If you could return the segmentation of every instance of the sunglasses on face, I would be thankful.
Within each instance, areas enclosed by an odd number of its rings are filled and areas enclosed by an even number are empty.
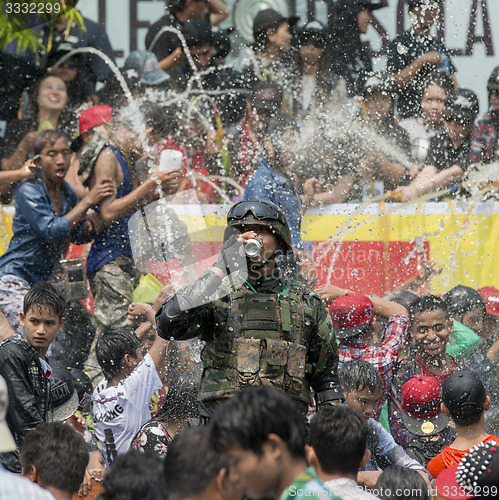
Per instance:
[[[70,59],[68,60],[67,60],[60,66],[64,67],[64,66],[68,68],[69,69],[79,69],[80,65],[78,61],[76,60]]]

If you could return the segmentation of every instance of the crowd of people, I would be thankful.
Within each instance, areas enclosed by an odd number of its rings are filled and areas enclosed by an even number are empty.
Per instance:
[[[230,14],[221,0],[169,0],[165,15],[149,26],[144,51],[133,51],[117,74],[94,53],[73,52],[89,46],[115,60],[104,28],[85,18],[86,32],[60,18],[39,28],[41,47],[37,54],[0,52],[0,72],[10,84],[0,89],[0,197],[15,206],[11,240],[0,262],[0,499],[35,498],[167,499],[171,500],[316,497],[350,499],[496,498],[499,484],[498,438],[499,424],[499,290],[491,283],[477,290],[456,282],[442,297],[427,293],[433,266],[382,298],[328,284],[318,285],[310,250],[302,239],[302,218],[308,207],[367,200],[405,201],[470,195],[465,179],[470,172],[486,171],[493,189],[499,143],[499,66],[488,78],[488,112],[480,117],[477,93],[459,87],[455,66],[443,43],[430,33],[438,17],[438,0],[406,0],[413,26],[390,43],[385,71],[374,73],[370,54],[360,40],[372,21],[371,12],[386,5],[374,0],[339,0],[327,27],[316,20],[297,27],[298,20],[268,8],[257,13],[253,25],[254,45],[245,48],[237,64],[226,64],[231,48],[229,34],[215,27]],[[166,205],[171,196],[179,203],[230,204],[219,255],[199,277],[195,271],[196,255],[182,222]],[[173,237],[160,249],[167,268],[173,261],[183,269],[185,287],[169,283],[138,301],[136,291],[144,286],[144,268],[134,252],[133,222],[139,216],[152,236],[163,225]],[[64,260],[70,243],[88,245],[85,266]],[[91,313],[81,302],[91,291]],[[176,160],[164,167],[165,152]]]

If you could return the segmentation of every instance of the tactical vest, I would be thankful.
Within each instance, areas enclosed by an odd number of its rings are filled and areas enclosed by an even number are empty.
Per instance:
[[[237,391],[249,386],[272,386],[285,391],[292,397],[301,401],[307,405],[311,402],[311,396],[306,375],[312,370],[306,363],[308,339],[307,332],[311,331],[310,323],[305,320],[302,289],[293,287],[285,292],[277,294],[262,294],[243,289],[233,293],[229,296],[226,324],[219,324],[222,331],[218,331],[214,340],[208,343],[203,352],[204,369],[201,390],[201,401],[228,398]]]

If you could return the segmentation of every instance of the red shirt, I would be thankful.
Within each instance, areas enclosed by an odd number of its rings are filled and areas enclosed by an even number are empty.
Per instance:
[[[421,374],[425,376],[433,377],[438,380],[441,387],[442,385],[446,378],[447,378],[455,372],[457,367],[455,361],[451,358],[451,367],[450,371],[444,374],[437,374],[433,372],[426,366],[422,364],[417,355],[416,354],[416,359],[421,370]]]
[[[447,446],[444,450],[430,461],[427,466],[427,469],[435,479],[445,469],[459,464],[463,458],[469,451],[469,449],[463,450],[456,449],[449,446]],[[490,435],[481,442],[497,441],[497,439],[494,435]]]

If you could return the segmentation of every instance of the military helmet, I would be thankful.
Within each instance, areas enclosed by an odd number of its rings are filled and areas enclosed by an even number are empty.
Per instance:
[[[291,232],[284,214],[279,207],[270,201],[253,200],[251,201],[241,201],[232,206],[227,215],[227,226],[242,228],[246,225],[258,225],[270,228],[274,230],[276,235],[280,237],[288,250],[292,250]]]
[[[462,285],[458,285],[444,295],[444,299],[447,305],[448,310],[450,314],[465,314],[473,309],[478,308],[485,310],[485,301],[477,291],[470,287]]]
[[[499,66],[495,67],[489,78],[487,85],[487,90],[489,93],[492,92],[498,93],[499,91]]]

